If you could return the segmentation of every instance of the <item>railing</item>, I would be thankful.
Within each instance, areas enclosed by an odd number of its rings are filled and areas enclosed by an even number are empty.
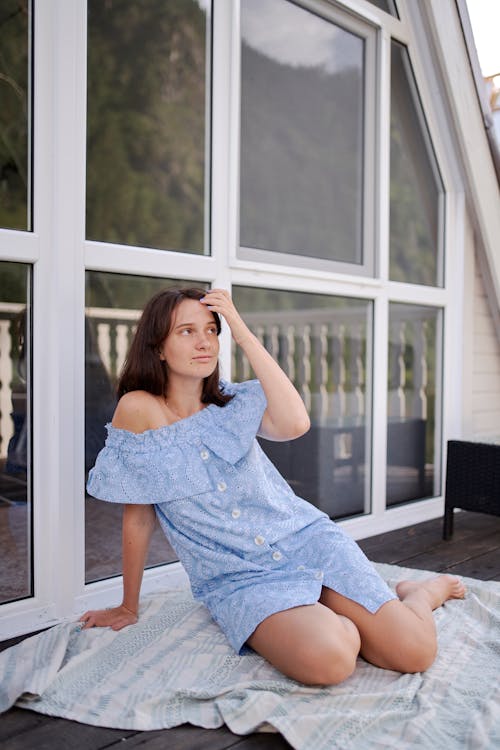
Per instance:
[[[371,307],[361,302],[358,308],[351,306],[300,311],[296,310],[246,314],[245,318],[250,328],[271,353],[297,387],[309,410],[312,418],[317,424],[335,424],[363,422],[369,409],[371,366],[370,342],[371,324]],[[388,412],[390,417],[414,417],[427,419],[429,358],[437,355],[429,350],[428,323],[435,318],[435,309],[423,306],[393,305],[390,330]],[[111,381],[115,383],[123,363],[141,311],[90,307],[86,311],[87,339],[87,358],[99,357]],[[0,304],[0,453],[4,453],[13,431],[11,415],[12,399],[14,328],[13,322],[25,308],[22,304]],[[232,354],[232,376],[236,381],[251,377],[250,365],[239,348],[234,348]],[[407,365],[407,352],[412,348],[411,367]]]
[[[371,327],[370,308],[364,305],[357,307],[299,311],[295,310],[245,314],[245,320],[258,339],[263,343],[297,387],[313,418],[319,422],[350,420],[364,418],[366,413],[367,369],[367,332]],[[402,305],[394,308],[390,329],[389,390],[388,412],[390,417],[415,417],[426,418],[429,354],[428,322],[435,319],[435,309],[423,306]],[[111,379],[116,380],[123,362],[139,315],[137,311],[100,308],[87,308],[87,317],[97,350]],[[236,380],[245,380],[252,376],[249,363],[240,348],[232,347],[232,377]],[[410,346],[412,350],[412,364],[410,372],[404,359]]]
[[[12,390],[15,378],[13,353],[17,342],[18,335],[16,329],[16,323],[27,307],[23,304],[11,303],[0,303],[0,457],[5,457],[9,442],[14,433],[14,424],[12,416],[13,407],[12,400]]]

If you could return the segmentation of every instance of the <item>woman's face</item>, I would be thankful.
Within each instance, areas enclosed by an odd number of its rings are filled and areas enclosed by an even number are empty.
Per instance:
[[[168,335],[160,347],[160,358],[167,363],[169,370],[169,376],[176,375],[199,378],[203,379],[211,374],[215,369],[218,363],[219,343],[216,324],[212,313],[202,304],[198,300],[184,299],[174,310],[171,329]]]

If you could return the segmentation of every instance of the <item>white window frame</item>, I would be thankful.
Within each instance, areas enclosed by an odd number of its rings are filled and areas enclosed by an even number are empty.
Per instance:
[[[0,259],[33,264],[33,353],[34,597],[0,606],[0,638],[5,638],[73,618],[87,608],[113,604],[121,596],[121,577],[84,585],[84,282],[86,270],[200,280],[229,289],[233,284],[364,298],[374,301],[372,452],[372,513],[340,523],[357,539],[439,516],[443,508],[443,496],[385,510],[388,307],[391,301],[437,306],[444,309],[443,436],[460,429],[462,404],[460,328],[463,295],[464,197],[458,157],[447,135],[448,114],[441,103],[426,39],[420,32],[420,12],[413,0],[397,0],[401,20],[388,16],[366,0],[308,1],[303,4],[329,16],[340,8],[376,29],[378,71],[375,143],[378,159],[374,166],[375,198],[374,246],[377,257],[376,277],[238,259],[237,161],[239,129],[238,0],[214,0],[212,82],[211,257],[85,241],[86,75],[86,0],[35,0],[35,23],[33,232],[0,231]],[[446,194],[445,287],[438,288],[392,282],[388,279],[389,192],[390,36],[407,45]],[[179,562],[145,571],[143,592],[186,584],[186,576]],[[230,336],[226,326],[222,335],[222,369],[230,374]]]
[[[241,245],[238,230],[230,263],[233,268],[249,268],[248,261],[260,267],[269,264],[278,268],[293,267],[300,271],[304,269],[346,275],[374,277],[377,265],[377,253],[374,241],[375,203],[374,191],[375,179],[376,100],[377,82],[377,33],[373,25],[351,14],[347,14],[334,5],[316,0],[283,0],[312,13],[319,18],[340,27],[364,40],[363,125],[363,140],[361,201],[362,221],[361,246],[362,262],[358,264],[331,260],[298,254],[280,252]],[[240,198],[240,177],[241,89],[241,39],[240,0],[234,3],[233,24],[233,33],[238,39],[238,44],[233,46],[234,56],[232,61],[233,81],[236,85],[233,100],[234,131],[232,167],[235,189],[229,194],[234,200],[232,209],[237,217],[236,228],[239,228]]]

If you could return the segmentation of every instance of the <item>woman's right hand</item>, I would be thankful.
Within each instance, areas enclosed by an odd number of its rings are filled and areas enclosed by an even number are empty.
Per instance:
[[[138,615],[122,605],[117,607],[108,609],[87,611],[79,618],[79,622],[83,623],[81,629],[89,629],[95,627],[110,627],[114,630],[117,631],[129,625],[137,623]]]

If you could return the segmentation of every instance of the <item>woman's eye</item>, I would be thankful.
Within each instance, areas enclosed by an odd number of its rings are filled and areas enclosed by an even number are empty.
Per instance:
[[[190,333],[191,331],[191,329],[184,329],[181,331],[181,335],[186,335]]]

